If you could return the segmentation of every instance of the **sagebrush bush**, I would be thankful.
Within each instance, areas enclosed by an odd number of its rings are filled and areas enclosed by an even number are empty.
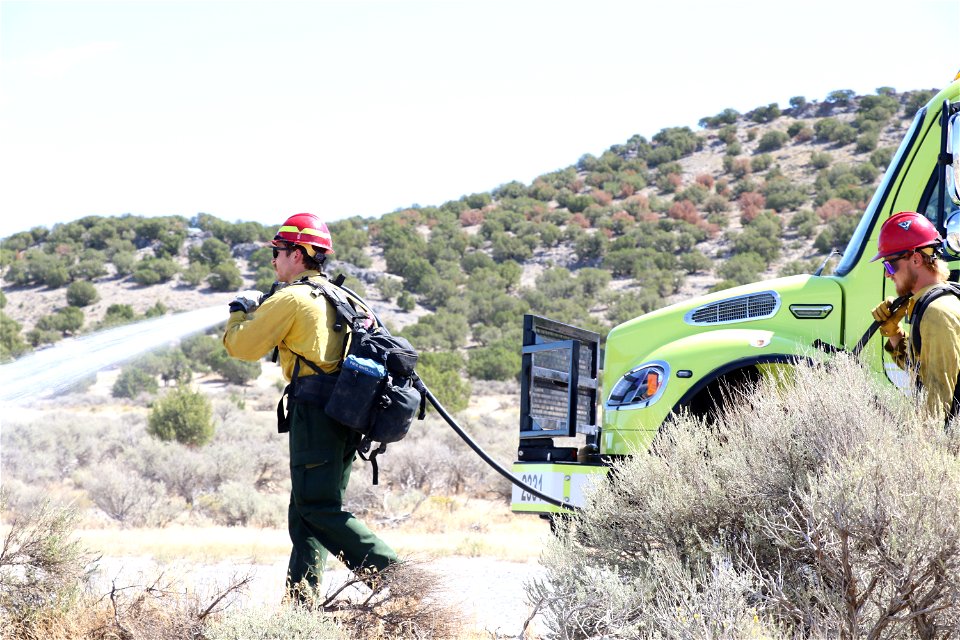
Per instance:
[[[219,487],[216,493],[201,496],[198,501],[199,507],[217,523],[229,526],[250,526],[282,528],[287,520],[287,509],[290,498],[285,495],[269,494],[258,492],[254,486],[237,482],[227,482]]]
[[[212,411],[209,399],[205,395],[181,384],[155,402],[148,417],[148,432],[159,439],[166,441],[175,440],[180,443],[195,446],[206,445],[213,437],[215,428],[212,419]]]
[[[281,638],[285,640],[345,640],[349,637],[347,633],[339,628],[330,620],[312,611],[302,608],[282,608],[278,609],[260,608],[246,608],[227,613],[204,627],[203,636],[206,640],[272,640]]]
[[[879,384],[852,358],[838,357],[826,366],[798,366],[791,378],[774,376],[737,403],[712,427],[683,416],[663,429],[649,452],[622,461],[549,546],[543,558],[547,576],[528,585],[528,594],[544,613],[553,638],[620,637],[651,638],[828,637],[947,638],[960,632],[960,467],[957,436],[918,419],[915,404],[886,383]]]
[[[32,512],[13,519],[0,547],[0,619],[3,638],[51,638],[50,627],[66,616],[80,599],[87,566],[95,558],[70,537],[77,518],[76,511],[55,508],[46,503]],[[7,504],[6,495],[0,492],[0,511],[5,511]]]
[[[99,294],[96,288],[91,282],[84,280],[78,280],[71,283],[67,288],[66,296],[67,304],[74,307],[85,307],[99,300]]]
[[[162,482],[142,477],[130,462],[122,460],[112,461],[97,466],[96,470],[86,470],[77,474],[77,483],[86,490],[92,501],[109,517],[125,526],[141,527],[146,526],[164,526],[173,520],[185,508],[182,502],[171,501]]]

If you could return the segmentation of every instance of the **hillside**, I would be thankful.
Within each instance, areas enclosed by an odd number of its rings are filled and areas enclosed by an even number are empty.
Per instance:
[[[897,92],[881,87],[875,95],[855,96],[849,91],[834,91],[822,101],[792,98],[788,109],[772,103],[742,114],[729,110],[702,118],[698,131],[683,127],[665,128],[649,140],[637,135],[597,156],[584,155],[574,165],[540,176],[529,184],[513,182],[434,207],[417,207],[367,219],[355,218],[330,223],[337,255],[329,270],[350,274],[348,283],[365,293],[391,327],[404,330],[424,351],[465,350],[473,360],[494,358],[515,344],[522,312],[537,313],[602,331],[630,317],[706,291],[788,273],[811,272],[834,248],[841,251],[916,110],[932,95],[932,91]],[[230,223],[202,213],[194,218],[91,217],[50,229],[38,228],[2,240],[4,355],[52,342],[62,337],[150,314],[225,304],[239,288],[267,288],[272,278],[268,252],[259,248],[275,229],[255,223]],[[471,377],[508,378],[507,371],[479,366],[468,369]],[[70,304],[67,292],[88,281],[96,292]]]

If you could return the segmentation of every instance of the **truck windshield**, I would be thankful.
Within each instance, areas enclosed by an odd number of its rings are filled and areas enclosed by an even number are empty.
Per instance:
[[[902,169],[901,165],[904,157],[914,143],[920,124],[923,120],[927,111],[925,107],[918,111],[898,150],[891,160],[880,184],[875,192],[851,238],[833,275],[843,276],[850,272],[859,260],[864,248],[865,242],[873,227],[877,212],[887,195],[891,182],[896,174]]]

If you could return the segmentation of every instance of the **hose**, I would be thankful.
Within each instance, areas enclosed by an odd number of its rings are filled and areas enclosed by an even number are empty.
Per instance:
[[[878,321],[874,321],[850,352],[857,357],[878,329],[881,323]],[[840,352],[845,350],[818,339],[813,342],[814,347],[831,354]],[[910,299],[911,295],[906,295],[897,298],[890,303],[891,313],[896,311]]]
[[[480,458],[514,485],[552,505],[567,509],[580,510],[579,506],[567,503],[545,494],[517,478],[508,470],[494,460],[464,431],[425,385],[424,389],[426,397],[439,414]]]
[[[458,424],[421,380],[425,396],[438,413],[480,458],[501,475],[515,485],[528,493],[537,497],[551,505],[567,509],[580,510],[580,506],[569,504],[545,494],[517,478],[508,470],[491,458]],[[350,289],[343,285],[342,281],[336,284],[349,294],[362,302],[367,309],[373,309],[360,296]],[[385,326],[376,313],[372,312],[378,326],[386,330]]]

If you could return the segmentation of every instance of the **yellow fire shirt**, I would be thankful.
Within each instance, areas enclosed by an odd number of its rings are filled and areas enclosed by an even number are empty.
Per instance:
[[[313,287],[290,285],[278,290],[250,315],[238,310],[230,314],[223,340],[228,354],[239,359],[253,361],[262,357],[275,347],[279,345],[279,362],[285,379],[291,380],[297,353],[316,364],[326,373],[334,373],[339,365],[349,327],[345,326],[341,332],[334,331],[336,316],[335,307],[322,295],[313,297]],[[323,281],[318,271],[307,271],[298,275],[297,279],[307,276],[313,281]],[[315,370],[301,362],[299,376],[312,375]]]

